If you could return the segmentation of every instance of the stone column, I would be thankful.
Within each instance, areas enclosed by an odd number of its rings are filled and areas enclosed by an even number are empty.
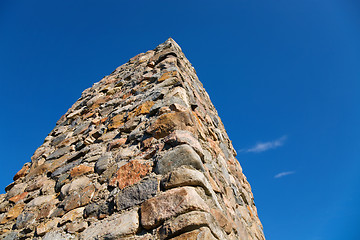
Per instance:
[[[249,183],[244,175],[231,142],[215,109],[189,61],[185,57],[177,43],[171,38],[153,50],[137,55],[82,93],[81,97],[61,118],[31,159],[14,177],[14,182],[6,187],[6,194],[0,195],[0,235],[5,239],[151,239],[228,239],[265,240]]]

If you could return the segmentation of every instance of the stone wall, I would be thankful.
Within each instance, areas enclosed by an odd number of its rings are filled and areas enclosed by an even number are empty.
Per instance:
[[[136,56],[97,83],[83,92],[80,98],[61,118],[31,159],[14,177],[14,182],[6,187],[6,194],[0,195],[0,234],[3,239],[208,239],[264,239],[261,223],[258,218],[250,186],[242,172],[239,162],[235,159],[236,153],[220,119],[208,96],[197,77],[194,69],[174,41],[170,39],[155,49]]]

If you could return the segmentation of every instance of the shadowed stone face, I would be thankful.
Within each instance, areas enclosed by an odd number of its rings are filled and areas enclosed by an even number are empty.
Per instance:
[[[226,240],[240,239],[265,240],[250,187],[235,156],[235,152],[217,113],[193,68],[177,44],[171,38],[153,50],[137,55],[82,93],[80,97],[61,118],[28,162],[14,175],[14,181],[5,188],[7,194],[0,194],[0,239],[46,239],[103,240],[114,239],[137,240],[169,239]]]

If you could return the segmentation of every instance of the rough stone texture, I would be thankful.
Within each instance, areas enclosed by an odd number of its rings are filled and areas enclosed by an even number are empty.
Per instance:
[[[101,221],[96,222],[91,225],[81,234],[80,239],[89,240],[96,239],[112,239],[122,237],[127,235],[136,233],[139,227],[139,223],[138,214],[136,210],[132,210],[134,211],[124,213],[119,215],[120,214],[113,215],[110,217]]]
[[[196,152],[188,145],[180,145],[165,153],[164,156],[160,157],[158,161],[157,162],[156,168],[156,172],[160,174],[166,174],[171,171],[171,170],[181,166],[186,165],[194,167],[194,168],[203,170],[203,165],[200,158]]]
[[[110,186],[117,186],[121,189],[134,184],[138,182],[144,177],[149,174],[152,169],[152,162],[148,161],[145,161],[133,160],[119,168],[119,169],[116,173],[115,177],[111,179],[110,184]]]
[[[214,237],[209,229],[205,227],[203,227],[189,232],[187,232],[173,238],[170,239],[174,240],[213,240],[218,239]]]
[[[161,240],[171,237],[178,234],[180,232],[184,232],[188,229],[193,229],[193,228],[205,226],[210,228],[211,232],[219,239],[227,239],[226,235],[222,231],[219,226],[215,223],[215,219],[208,213],[196,211],[191,211],[193,212],[186,213],[168,221],[163,224],[159,229],[158,233]]]
[[[116,205],[118,210],[126,209],[133,206],[137,205],[150,198],[156,195],[156,194],[158,190],[158,183],[157,179],[150,179],[143,181],[143,182],[127,188],[117,194],[116,199]]]
[[[194,188],[188,187],[182,187],[180,188],[172,189],[158,196],[148,200],[142,204],[141,209],[141,223],[146,229],[150,229],[155,227],[159,225],[162,221],[186,212],[191,211],[198,210],[209,211],[208,207],[202,198],[197,193]]]
[[[84,91],[80,97],[58,121],[43,143],[33,155],[13,177],[14,182],[5,187],[6,194],[0,194],[0,239],[115,239],[142,240],[165,239],[226,239],[265,240],[250,186],[242,172],[239,162],[235,159],[236,153],[220,119],[206,92],[197,77],[195,71],[178,46],[171,38],[153,50],[135,56],[108,76]]]

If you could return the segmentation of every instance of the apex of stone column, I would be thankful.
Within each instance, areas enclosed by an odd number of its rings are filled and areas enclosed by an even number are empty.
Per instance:
[[[239,162],[235,159],[236,153],[217,113],[193,68],[175,41],[170,38],[154,49],[136,56],[97,83],[83,92],[81,96],[61,118],[31,158],[14,177],[14,182],[6,187],[6,194],[0,195],[0,236],[5,239],[136,239],[140,240],[153,239],[265,239],[261,227],[250,186],[242,172]]]

